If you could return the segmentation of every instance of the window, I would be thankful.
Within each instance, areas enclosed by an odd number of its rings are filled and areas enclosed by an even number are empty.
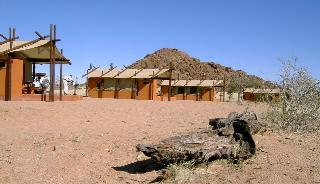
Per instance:
[[[6,66],[6,61],[0,60],[0,68],[5,68]]]
[[[119,86],[120,90],[127,90],[131,91],[133,84],[133,80],[129,79],[122,79],[120,80],[119,81]]]
[[[197,94],[197,87],[193,86],[194,87],[190,87],[190,94]]]
[[[96,89],[99,90],[101,86],[101,83],[97,83],[96,85]]]
[[[185,92],[184,88],[185,87],[178,87],[178,94],[184,94],[184,90]]]
[[[116,84],[117,79],[109,78],[104,78],[104,89],[110,91],[111,91],[115,90]]]

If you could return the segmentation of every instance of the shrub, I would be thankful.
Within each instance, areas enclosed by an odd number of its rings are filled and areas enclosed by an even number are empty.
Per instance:
[[[320,128],[319,114],[320,110],[320,89],[319,82],[311,76],[305,68],[299,67],[296,65],[295,60],[287,60],[282,62],[282,70],[281,79],[279,83],[282,87],[279,101],[275,102],[271,104],[270,108],[266,114],[266,119],[270,121],[272,126],[283,130],[298,132],[310,131],[313,132],[319,132]]]

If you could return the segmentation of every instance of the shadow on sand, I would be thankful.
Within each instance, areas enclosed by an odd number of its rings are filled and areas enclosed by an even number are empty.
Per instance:
[[[138,174],[145,173],[153,171],[157,171],[163,169],[164,167],[164,166],[151,159],[146,159],[148,160],[139,161],[131,163],[127,165],[121,166],[119,166],[111,167],[117,171],[123,171],[127,172],[131,174]]]

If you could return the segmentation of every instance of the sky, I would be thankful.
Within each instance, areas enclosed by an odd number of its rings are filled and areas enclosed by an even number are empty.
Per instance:
[[[21,40],[29,40],[37,38],[33,31],[37,31],[48,36],[50,24],[55,24],[57,28],[57,37],[62,40],[57,46],[63,49],[66,57],[71,59],[72,65],[64,67],[64,74],[71,74],[79,77],[79,82],[84,81],[81,77],[86,71],[90,63],[102,67],[107,67],[111,62],[118,66],[128,65],[161,48],[176,48],[204,61],[212,61],[236,69],[240,69],[268,80],[278,81],[282,63],[278,59],[298,58],[297,64],[308,69],[315,78],[320,79],[320,1],[316,0],[167,0],[72,0],[57,0],[53,1],[41,0],[0,0],[1,19],[0,24],[0,33],[8,35],[8,27],[15,27]],[[49,71],[49,65],[37,66],[37,69],[45,72]]]

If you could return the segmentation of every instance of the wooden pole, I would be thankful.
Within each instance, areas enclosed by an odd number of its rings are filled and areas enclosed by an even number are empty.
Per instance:
[[[89,82],[88,77],[89,72],[87,69],[86,76],[86,87],[85,85],[86,89],[86,95],[84,96],[88,97],[88,80]]]
[[[150,82],[149,80],[149,100],[152,100],[152,78]]]
[[[226,76],[224,76],[223,83],[223,88],[222,101],[224,102],[225,95],[226,91]]]
[[[35,66],[35,62],[33,62],[32,66],[33,64],[32,68],[33,67],[32,72],[33,78],[33,82],[35,79],[35,73],[36,67]]]
[[[10,53],[8,54],[9,58],[7,61],[7,86],[6,88],[7,92],[5,100],[7,101],[11,101],[12,99],[12,61],[13,63],[12,58],[12,53]],[[14,29],[9,28],[9,39],[11,39],[10,44],[10,50],[13,46],[13,39],[11,38],[15,38],[15,29],[13,28]]]
[[[172,69],[173,71],[172,63],[170,63],[169,76],[169,80],[168,95],[168,101],[171,101],[171,89],[172,75]]]
[[[53,29],[53,24],[50,24],[50,85],[49,98],[49,102],[54,102],[54,71],[53,67],[54,69],[53,53],[54,48],[52,47],[54,46],[53,41],[53,36],[54,38],[53,33],[54,35],[53,31],[54,27]]]
[[[62,60],[60,63],[60,83],[59,88],[60,92],[59,96],[59,100],[62,101],[63,92],[62,87],[63,89],[63,79],[62,74],[63,76],[63,71]],[[63,56],[63,51],[61,48],[61,53]]]
[[[103,89],[104,85],[104,78],[103,77],[99,77],[100,88],[99,89],[98,94],[98,98],[102,98]],[[102,71],[102,75],[101,76],[103,75],[103,69]]]
[[[55,63],[56,65],[55,61],[56,57],[55,59],[56,53],[55,54],[56,48],[55,50],[56,46],[56,25],[53,25],[53,47],[52,49],[53,53],[52,51],[53,61],[52,59],[53,63],[53,67],[52,82],[53,89],[52,87],[53,90],[52,95],[52,101],[54,102],[55,99],[54,98],[55,81]]]
[[[119,98],[118,93],[119,83],[119,79],[116,79],[115,88],[114,98],[116,99]]]

